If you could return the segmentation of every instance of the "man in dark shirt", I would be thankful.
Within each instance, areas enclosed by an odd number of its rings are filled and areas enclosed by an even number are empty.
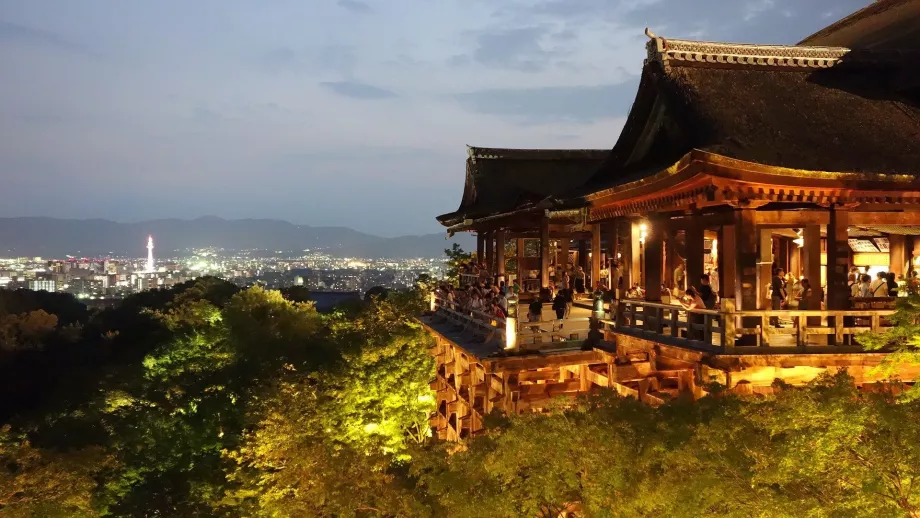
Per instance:
[[[781,268],[778,268],[775,272],[771,282],[772,293],[771,300],[772,310],[778,310],[782,309],[782,305],[786,298],[784,275],[785,271]],[[776,327],[781,327],[779,321],[779,317],[771,317],[771,324]]]
[[[712,289],[710,283],[710,276],[707,274],[702,274],[700,280],[701,285],[698,290],[697,290],[707,309],[713,309],[716,302],[716,294]]]

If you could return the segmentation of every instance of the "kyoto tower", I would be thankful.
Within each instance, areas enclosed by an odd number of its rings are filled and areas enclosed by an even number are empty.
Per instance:
[[[153,254],[153,249],[154,247],[152,235],[149,235],[148,238],[147,249],[148,251],[146,267],[146,272],[154,272],[155,268]]]

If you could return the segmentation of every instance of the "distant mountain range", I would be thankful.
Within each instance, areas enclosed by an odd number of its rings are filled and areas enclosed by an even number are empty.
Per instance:
[[[157,255],[184,255],[190,248],[215,247],[231,250],[251,250],[282,251],[323,250],[336,256],[402,258],[442,256],[444,249],[457,242],[466,250],[476,246],[471,235],[457,235],[451,240],[445,240],[445,233],[385,238],[363,233],[344,227],[316,227],[293,224],[282,220],[259,219],[226,220],[218,217],[204,217],[192,220],[169,219],[130,223],[120,223],[102,219],[77,220],[36,217],[0,218],[0,256],[46,256],[50,257],[124,255],[135,257],[144,257],[147,234],[154,235]]]

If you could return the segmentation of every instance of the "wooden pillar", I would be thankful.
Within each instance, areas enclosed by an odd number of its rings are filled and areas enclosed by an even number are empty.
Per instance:
[[[486,267],[491,275],[495,275],[494,256],[494,232],[488,232],[486,235],[486,239],[485,244],[486,248],[485,252],[486,256]]]
[[[634,273],[634,257],[638,257],[637,246],[638,248],[638,226],[635,221],[627,220],[625,228],[625,241],[624,245],[620,250],[621,256],[621,269],[620,274],[623,278],[622,289],[622,296],[625,296],[626,292],[630,289],[637,278]]]
[[[720,297],[724,299],[736,299],[736,294],[737,280],[736,276],[737,266],[737,258],[736,228],[734,224],[721,227],[718,239],[719,254],[718,259]]]
[[[801,250],[801,257],[804,273],[804,277],[808,279],[812,287],[813,296],[809,303],[809,307],[819,311],[820,307],[821,271],[821,237],[819,225],[806,225],[803,230],[803,236],[804,244]]]
[[[602,252],[601,247],[601,227],[600,223],[596,223],[591,226],[592,235],[591,236],[591,285],[588,292],[592,293],[598,286],[600,278]]]
[[[568,267],[568,260],[571,243],[568,237],[559,239],[559,247],[556,254],[556,265],[562,267],[563,271],[566,271]]]
[[[776,259],[778,266],[783,268],[787,272],[791,272],[790,257],[790,245],[795,246],[791,243],[791,239],[786,237],[778,237],[777,246],[777,257]]]
[[[505,230],[500,230],[496,232],[496,283],[505,280]]]
[[[477,231],[477,241],[476,260],[478,263],[482,263],[484,259],[485,245],[485,233],[481,231]]]
[[[646,274],[645,279],[646,301],[659,302],[661,299],[661,286],[662,282],[664,230],[664,219],[655,219],[650,219],[646,233],[644,261]]]
[[[897,276],[904,276],[911,268],[904,268],[907,266],[912,254],[908,252],[906,245],[906,236],[902,235],[895,235],[893,234],[888,236],[889,244],[889,272],[893,273]],[[830,253],[830,241],[828,241],[828,253]],[[828,258],[828,265],[830,265],[830,255]]]
[[[641,222],[633,220],[630,224],[630,234],[628,243],[625,251],[629,252],[626,264],[630,274],[629,279],[631,284],[623,286],[627,291],[634,285],[642,283],[641,260],[641,249],[642,245],[640,241],[641,237]],[[625,253],[623,257],[627,257]]]
[[[826,277],[827,281],[826,306],[827,310],[845,310],[849,308],[849,300],[850,290],[847,277],[850,263],[848,237],[848,226],[849,214],[847,210],[832,206],[827,227],[827,264]],[[844,317],[828,317],[828,326],[836,330],[835,335],[828,335],[828,344],[843,345],[846,337],[842,332],[845,324]]]
[[[743,208],[735,212],[735,283],[735,307],[739,310],[752,310],[757,309],[758,303],[757,283],[758,237],[754,221],[754,210],[749,208]],[[741,327],[749,329],[763,325],[767,325],[767,320],[756,317],[741,317]],[[739,345],[756,345],[756,335],[744,335],[738,341]]]
[[[789,271],[797,278],[802,275],[801,256],[800,247],[792,241],[789,241]]]
[[[581,266],[586,273],[590,272],[589,267],[587,260],[587,242],[583,239],[579,239],[577,244],[578,250],[578,266]]]
[[[519,237],[516,241],[516,250],[517,266],[516,279],[519,285],[523,288],[523,279],[525,278],[524,274],[523,261],[525,248],[524,239]]]
[[[541,287],[545,288],[549,286],[549,269],[550,265],[549,234],[549,219],[545,217],[541,219],[540,226],[540,266],[541,270],[540,275],[541,283]]]
[[[686,268],[685,273],[687,280],[687,286],[693,286],[698,288],[701,284],[701,277],[704,272],[704,229],[702,225],[691,222],[686,231],[685,237],[686,243]]]
[[[615,220],[610,226],[608,233],[608,253],[609,257],[608,261],[609,273],[609,289],[616,293],[618,278],[621,274],[619,272],[619,260],[617,256],[619,249],[618,221]]]
[[[771,297],[769,288],[773,275],[773,256],[772,251],[773,243],[772,234],[769,229],[761,228],[757,228],[758,240],[756,282],[758,307],[760,309],[771,309]]]
[[[735,212],[735,237],[736,245],[735,264],[736,308],[742,310],[752,310],[757,308],[757,269],[758,255],[757,251],[758,239],[754,222],[754,209],[741,209]]]

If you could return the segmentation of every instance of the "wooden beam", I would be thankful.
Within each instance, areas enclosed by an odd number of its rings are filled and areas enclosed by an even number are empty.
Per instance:
[[[560,239],[564,238],[573,239],[590,239],[592,233],[585,231],[577,231],[573,232],[569,231],[557,231],[549,230],[549,237],[552,239]],[[539,228],[532,231],[523,231],[509,232],[507,237],[512,238],[539,238],[540,234]]]
[[[476,253],[477,257],[476,258],[477,262],[482,263],[484,259],[484,255],[485,247],[484,243],[485,241],[485,237],[484,233],[480,231],[481,232],[477,232],[477,246]]]

